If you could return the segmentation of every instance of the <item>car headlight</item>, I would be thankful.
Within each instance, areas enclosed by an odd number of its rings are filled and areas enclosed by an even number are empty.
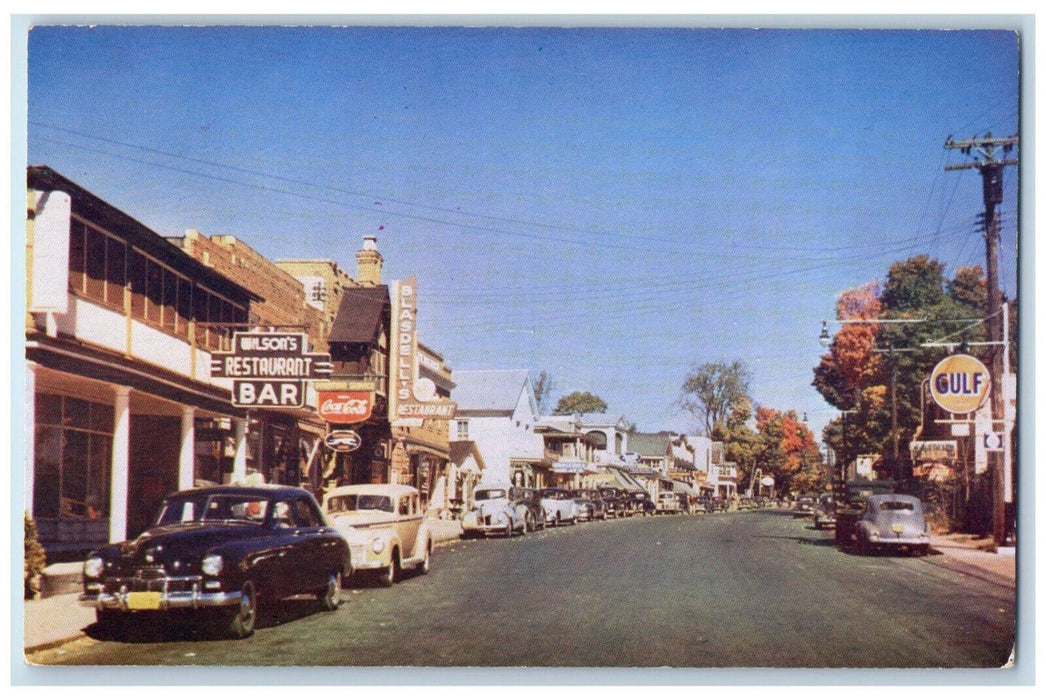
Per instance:
[[[385,547],[385,543],[383,539],[379,538],[374,538],[371,542],[371,549],[375,554],[379,554],[383,551]]]
[[[223,568],[223,557],[219,554],[208,554],[202,559],[201,566],[201,571],[208,576],[218,576],[221,572]]]
[[[95,556],[89,558],[84,562],[83,573],[86,578],[97,578],[101,576],[104,569],[104,560],[100,557]]]

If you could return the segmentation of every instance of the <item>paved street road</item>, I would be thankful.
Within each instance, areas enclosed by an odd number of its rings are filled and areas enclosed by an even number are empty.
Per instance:
[[[124,641],[106,641],[96,635],[31,657],[42,664],[371,666],[376,665],[442,666],[803,667],[879,667],[979,668],[1003,666],[1009,656],[1014,636],[1014,594],[1011,589],[942,567],[940,555],[923,558],[849,555],[835,550],[829,532],[815,531],[810,523],[775,510],[739,513],[630,519],[566,527],[512,539],[457,542],[436,550],[430,575],[410,578],[392,588],[362,587],[345,590],[346,603],[335,613],[318,612],[312,601],[291,601],[247,640],[196,639],[189,633],[147,629]]]

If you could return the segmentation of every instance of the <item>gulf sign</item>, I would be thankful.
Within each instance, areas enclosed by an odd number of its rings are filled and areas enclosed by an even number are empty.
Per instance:
[[[961,414],[972,413],[982,406],[989,395],[991,384],[990,374],[986,366],[976,358],[968,355],[953,355],[942,360],[934,369],[930,377],[930,388],[933,399],[941,408],[952,413]]]
[[[318,391],[318,413],[321,418],[329,423],[336,424],[352,424],[366,421],[371,417],[374,404],[372,393],[367,391]]]

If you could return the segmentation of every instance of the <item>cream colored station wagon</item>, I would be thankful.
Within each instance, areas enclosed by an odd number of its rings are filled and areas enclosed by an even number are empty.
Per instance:
[[[349,542],[353,573],[376,572],[382,585],[390,586],[398,579],[403,568],[414,568],[420,574],[428,574],[433,543],[421,506],[418,490],[410,486],[390,484],[359,484],[333,488],[323,498],[323,508],[329,521]]]

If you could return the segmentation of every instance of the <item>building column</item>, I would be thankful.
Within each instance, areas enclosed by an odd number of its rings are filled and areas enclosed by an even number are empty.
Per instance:
[[[234,418],[233,421],[234,426],[235,450],[233,465],[232,483],[244,483],[246,476],[246,466],[247,462],[246,449],[247,418]]]
[[[24,486],[23,490],[24,504],[25,511],[32,516],[35,481],[35,437],[36,431],[35,408],[35,399],[36,393],[35,384],[37,364],[33,362],[26,362],[24,395],[25,415],[24,440],[25,458]]]
[[[178,489],[183,490],[192,488],[194,484],[195,470],[195,408],[190,406],[184,406],[182,410],[181,425],[181,438],[179,458],[179,468]]]
[[[130,387],[118,386],[115,391],[113,439],[112,447],[110,517],[110,542],[118,542],[127,539],[127,522],[129,487],[130,407],[129,403]]]

